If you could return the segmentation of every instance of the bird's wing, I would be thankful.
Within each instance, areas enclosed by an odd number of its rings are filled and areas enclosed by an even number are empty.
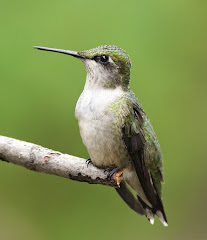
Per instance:
[[[130,155],[133,164],[139,180],[145,194],[152,206],[151,211],[158,215],[158,211],[161,212],[165,222],[167,223],[167,221],[162,202],[161,197],[161,181],[163,180],[162,175],[162,161],[158,142],[157,141],[156,136],[150,123],[138,100],[133,93],[129,97],[129,101],[131,101],[128,107],[131,108],[130,115],[125,117],[125,123],[123,127],[123,139]]]

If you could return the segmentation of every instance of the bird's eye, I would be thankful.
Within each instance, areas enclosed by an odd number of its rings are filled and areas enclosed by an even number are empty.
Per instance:
[[[104,64],[108,62],[109,58],[110,57],[106,55],[103,55],[99,56],[95,56],[94,59],[96,62],[103,63]]]
[[[100,60],[103,64],[104,63],[108,62],[109,58],[107,55],[104,55],[100,56]]]

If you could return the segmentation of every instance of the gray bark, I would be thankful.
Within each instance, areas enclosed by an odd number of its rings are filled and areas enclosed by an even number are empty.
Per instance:
[[[105,169],[98,169],[90,163],[87,167],[86,160],[81,158],[61,153],[60,152],[45,148],[41,146],[23,141],[3,136],[0,136],[0,160],[18,165],[34,171],[41,172],[48,174],[51,174],[70,179],[78,181],[117,187],[116,181],[113,179],[107,179],[108,173],[103,170]]]

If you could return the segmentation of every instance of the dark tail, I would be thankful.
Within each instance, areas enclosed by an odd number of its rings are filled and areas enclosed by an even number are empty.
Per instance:
[[[116,188],[116,190],[120,196],[129,207],[133,210],[140,215],[145,215],[146,217],[146,211],[143,207],[141,203],[136,199],[127,187],[125,182],[123,181],[122,181],[119,188]]]

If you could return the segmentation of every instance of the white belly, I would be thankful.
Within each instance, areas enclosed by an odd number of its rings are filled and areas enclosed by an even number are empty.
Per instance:
[[[112,102],[121,97],[125,93],[119,88],[115,89],[102,89],[98,91],[90,90],[84,90],[79,99],[76,106],[76,116],[78,120],[79,124],[80,132],[83,142],[86,147],[91,158],[93,163],[97,166],[103,167],[116,166],[122,168],[128,160],[128,154],[125,149],[121,134],[121,128],[115,131],[114,128],[113,117],[113,113],[109,111],[109,107]]]

